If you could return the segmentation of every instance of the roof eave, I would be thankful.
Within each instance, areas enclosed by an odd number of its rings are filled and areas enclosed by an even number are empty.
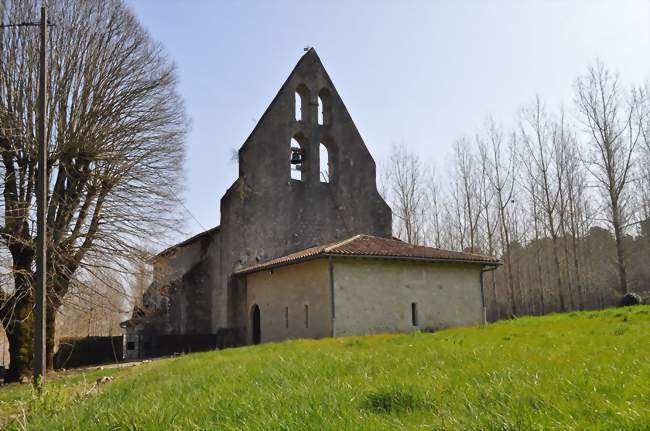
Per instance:
[[[341,257],[364,258],[392,260],[397,260],[418,261],[436,263],[448,263],[471,264],[476,264],[494,266],[494,265],[498,266],[502,264],[501,260],[494,261],[490,261],[479,259],[467,259],[431,257],[418,257],[406,256],[384,255],[361,254],[353,253],[329,253],[333,257]]]
[[[279,262],[267,265],[263,265],[247,269],[238,270],[234,272],[234,276],[241,276],[259,272],[271,270],[276,268],[289,266],[311,260],[317,259],[322,257],[326,257],[328,255],[321,253],[317,253],[315,254],[298,258],[289,261]]]

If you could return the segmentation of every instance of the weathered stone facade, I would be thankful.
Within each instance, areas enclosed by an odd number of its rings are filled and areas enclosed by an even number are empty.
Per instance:
[[[375,163],[314,49],[310,49],[300,60],[238,153],[239,177],[221,198],[221,225],[163,252],[156,257],[154,282],[145,295],[142,308],[126,326],[146,338],[184,334],[203,335],[210,338],[221,333],[228,340],[220,339],[216,343],[228,344],[244,342],[247,315],[241,312],[243,298],[233,273],[242,267],[315,245],[335,241],[361,233],[391,238],[391,211],[376,189]],[[290,160],[291,156],[300,158],[300,179],[292,179]],[[323,145],[329,162],[323,167],[320,160]],[[301,150],[292,152],[292,146]]]

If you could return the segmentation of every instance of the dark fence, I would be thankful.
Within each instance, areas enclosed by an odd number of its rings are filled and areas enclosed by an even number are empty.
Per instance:
[[[220,329],[216,334],[186,334],[156,335],[148,337],[144,336],[142,343],[142,355],[145,357],[168,356],[180,353],[188,353],[212,350],[217,349],[221,349],[235,345],[237,333],[234,329]]]
[[[59,347],[54,356],[54,365],[55,369],[66,368],[73,368],[91,365],[120,362],[123,360],[123,336],[91,336],[80,338],[72,337],[60,338]]]
[[[185,334],[183,335],[161,335],[158,339],[157,351],[155,352],[156,356],[165,356],[177,353],[190,353],[211,350],[217,348],[217,338],[215,334]]]
[[[140,359],[154,357],[169,356],[179,354],[205,351],[233,347],[238,345],[238,337],[239,333],[237,329],[226,329],[220,328],[216,334],[166,334],[144,333],[138,334],[136,339],[130,338],[126,348],[130,350],[137,350],[136,357],[131,351],[130,356]]]

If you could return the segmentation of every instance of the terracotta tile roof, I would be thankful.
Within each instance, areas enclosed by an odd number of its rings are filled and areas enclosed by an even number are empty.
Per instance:
[[[408,260],[416,260],[436,262],[465,263],[471,263],[489,265],[500,265],[501,261],[494,256],[446,250],[423,246],[414,245],[398,240],[366,235],[358,235],[338,242],[308,248],[297,252],[245,267],[235,272],[236,275],[241,275],[296,263],[306,260],[327,256],[342,256],[375,258],[392,258]]]

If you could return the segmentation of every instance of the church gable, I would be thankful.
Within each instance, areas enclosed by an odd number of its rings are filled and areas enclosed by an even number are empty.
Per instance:
[[[313,47],[299,61],[239,152],[240,177],[245,178],[249,185],[276,183],[299,182],[309,184],[346,182],[365,183],[374,187],[375,177],[375,164],[338,93]]]

